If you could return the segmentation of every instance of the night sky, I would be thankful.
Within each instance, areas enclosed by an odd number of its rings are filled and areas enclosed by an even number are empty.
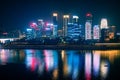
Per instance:
[[[107,17],[109,25],[113,25],[117,26],[117,30],[119,30],[120,32],[120,6],[118,0],[95,0],[97,1],[93,0],[4,0],[0,0],[0,31],[16,30],[17,29],[24,30],[28,27],[30,22],[33,21],[37,21],[37,19],[41,18],[45,20],[46,21],[50,21],[53,12],[58,12],[59,15],[65,14],[69,13],[79,15],[81,24],[84,25],[85,21],[85,15],[87,12],[91,12],[93,15],[93,24],[98,24],[100,23],[100,19],[105,17],[106,19]]]

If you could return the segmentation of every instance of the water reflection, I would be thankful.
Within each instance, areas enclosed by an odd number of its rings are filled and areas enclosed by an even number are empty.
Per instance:
[[[100,79],[105,80],[109,77],[111,76],[108,74],[112,72],[110,72],[112,69],[115,70],[109,66],[113,66],[116,60],[119,59],[120,59],[120,50],[112,50],[102,51],[98,50],[90,51],[86,51],[68,50],[34,50],[30,49],[26,50],[10,50],[0,49],[0,64],[2,65],[6,65],[9,63],[18,63],[26,65],[26,68],[32,72],[34,72],[38,74],[35,76],[39,76],[39,79],[41,76],[48,75],[46,76],[50,78],[49,79],[57,80],[58,78],[65,79],[81,80],[92,80],[92,79],[96,80]]]
[[[94,76],[99,76],[100,66],[100,53],[98,52],[93,51],[93,72]]]
[[[101,67],[100,71],[101,73],[101,77],[102,79],[106,78],[109,70],[109,62],[107,61],[102,61],[101,63]]]
[[[92,63],[91,60],[92,62],[91,53],[87,52],[86,52],[85,57],[85,74],[86,80],[91,80],[91,67]]]

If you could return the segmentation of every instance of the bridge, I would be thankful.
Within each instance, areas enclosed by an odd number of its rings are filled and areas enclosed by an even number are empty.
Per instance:
[[[2,43],[6,43],[8,41],[13,41],[21,39],[19,38],[0,38],[0,42]]]

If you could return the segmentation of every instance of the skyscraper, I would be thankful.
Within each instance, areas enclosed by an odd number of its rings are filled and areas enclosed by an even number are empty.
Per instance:
[[[67,36],[67,31],[69,20],[69,15],[63,15],[63,35],[64,37]]]
[[[109,39],[109,30],[108,23],[106,18],[102,18],[101,20],[100,27],[101,32],[100,30],[101,33],[100,36],[101,38],[102,43],[103,42]]]
[[[100,30],[99,25],[95,25],[93,28],[93,39],[95,40],[99,40],[100,38]]]
[[[56,37],[58,32],[58,14],[57,13],[53,13],[53,36]]]
[[[91,40],[92,38],[92,14],[91,13],[87,13],[86,16],[85,31],[85,40]]]
[[[116,26],[110,26],[109,29],[109,39],[114,39],[116,35]]]
[[[108,23],[106,18],[102,18],[101,21],[100,28],[103,29],[108,29]]]
[[[53,13],[53,25],[58,25],[58,14],[57,13]]]
[[[77,16],[73,16],[72,24],[73,23],[78,23],[79,17]]]
[[[91,26],[92,26],[90,22],[86,22],[85,25],[85,40],[91,40],[92,38],[91,30]]]

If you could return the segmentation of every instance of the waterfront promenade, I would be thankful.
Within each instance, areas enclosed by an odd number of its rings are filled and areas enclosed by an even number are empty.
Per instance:
[[[44,45],[34,44],[36,45],[32,44],[13,44],[5,45],[1,46],[1,48],[8,49],[71,49],[75,50],[73,49],[84,50],[103,50],[116,49],[120,49],[120,43],[94,43],[96,44],[88,45],[72,45],[68,44],[70,45],[66,44],[52,45]]]

